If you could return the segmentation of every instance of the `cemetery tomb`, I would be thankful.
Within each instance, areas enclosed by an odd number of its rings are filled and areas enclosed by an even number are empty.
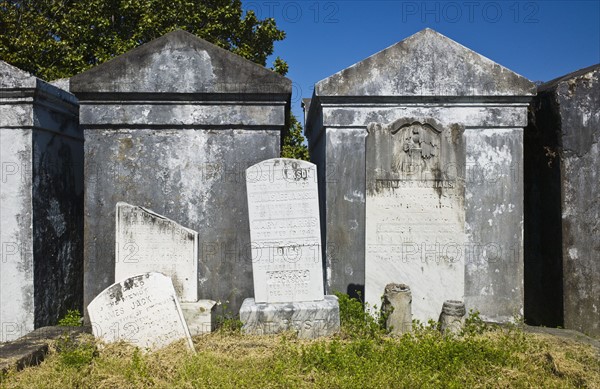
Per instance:
[[[440,308],[446,299],[463,300],[468,308],[479,310],[483,319],[504,322],[523,312],[523,129],[527,123],[527,107],[536,89],[530,81],[431,29],[425,29],[317,83],[311,101],[305,101],[306,131],[312,161],[318,166],[323,225],[322,242],[325,248],[326,292],[337,290],[355,296],[362,295],[371,307],[381,307],[381,298],[388,283],[406,284],[412,292],[412,310],[415,318],[424,321],[438,318]]]
[[[70,90],[80,100],[80,125],[85,135],[85,205],[84,300],[86,304],[115,280],[115,203],[124,202],[143,207],[198,232],[198,268],[196,274],[198,298],[228,301],[231,309],[236,313],[245,297],[252,294],[252,265],[249,253],[250,239],[244,172],[249,166],[279,155],[281,133],[286,127],[291,94],[291,80],[183,31],[174,31],[69,79]]]
[[[538,94],[532,103],[529,124],[525,133],[525,195],[525,279],[526,293],[525,320],[532,325],[558,326],[579,331],[592,336],[600,337],[600,231],[598,222],[600,214],[600,178],[597,173],[600,162],[600,63],[545,83],[538,87]]]
[[[78,127],[79,104],[73,95],[4,62],[0,61],[0,245],[0,342],[15,340],[40,327],[54,324],[71,309],[82,306],[83,198],[83,136]]]

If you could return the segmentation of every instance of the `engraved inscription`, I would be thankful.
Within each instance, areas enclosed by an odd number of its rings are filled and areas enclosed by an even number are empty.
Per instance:
[[[256,302],[286,302],[323,300],[323,294],[320,231],[316,170],[315,165],[305,161],[277,158],[262,162],[247,169],[246,175],[251,241],[251,247],[255,295]]]
[[[456,151],[451,143],[446,143],[442,130],[431,125],[413,121],[393,131],[391,126],[373,126],[367,138],[366,178],[367,186],[375,190],[367,191],[366,204],[365,286],[365,300],[372,306],[381,304],[380,297],[388,283],[407,283],[411,288],[413,299],[413,317],[423,321],[436,319],[444,300],[452,298],[462,299],[464,291],[464,254],[462,248],[465,242],[464,225],[464,190],[461,182],[440,176],[441,164],[456,164]]]
[[[158,349],[185,337],[188,341],[188,346],[193,349],[190,336],[179,306],[171,280],[167,277],[159,273],[147,273],[133,277],[112,285],[99,294],[88,306],[88,310],[94,335],[106,342],[126,341],[142,348]]]
[[[174,286],[181,300],[187,302],[196,302],[198,297],[197,286],[197,246],[198,234],[194,231],[186,228],[168,219],[149,210],[124,203],[118,203],[116,209],[117,224],[116,231],[115,279],[120,280],[144,272],[156,271],[167,275],[172,278]]]

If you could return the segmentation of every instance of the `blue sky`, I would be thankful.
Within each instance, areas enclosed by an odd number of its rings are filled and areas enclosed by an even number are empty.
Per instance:
[[[261,18],[274,17],[279,28],[287,32],[286,40],[275,43],[275,52],[268,62],[269,66],[276,55],[288,61],[290,70],[287,76],[294,82],[293,111],[301,121],[300,98],[312,96],[312,88],[315,83],[427,27],[431,28],[533,81],[547,81],[565,74],[600,62],[600,0],[576,1],[399,1],[376,1],[354,0],[343,1],[285,0],[243,0],[244,10],[252,9]]]

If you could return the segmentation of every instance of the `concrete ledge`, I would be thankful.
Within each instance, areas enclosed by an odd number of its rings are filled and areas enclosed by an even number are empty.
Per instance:
[[[240,310],[240,319],[243,323],[242,332],[246,334],[259,335],[275,334],[291,330],[297,332],[299,338],[309,339],[332,335],[339,331],[340,327],[339,305],[337,297],[332,295],[326,295],[323,301],[280,303],[256,303],[253,298],[245,299]]]
[[[91,327],[76,327],[51,326],[40,328],[16,340],[0,345],[0,372],[3,374],[12,368],[17,370],[21,370],[26,367],[37,365],[43,361],[49,349],[49,343],[63,335],[67,335],[73,337],[85,333],[91,333]]]
[[[595,348],[600,357],[600,340],[595,338],[590,337],[580,332],[574,330],[558,328],[542,327],[535,326],[523,325],[523,331],[531,333],[547,334],[566,339],[572,340],[581,343],[589,345]]]

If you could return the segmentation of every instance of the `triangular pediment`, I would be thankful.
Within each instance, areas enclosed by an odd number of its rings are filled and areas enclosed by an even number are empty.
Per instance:
[[[37,78],[29,73],[9,64],[5,62],[0,60],[0,89],[24,89],[35,88],[37,83]]]
[[[526,96],[535,95],[536,91],[535,85],[525,78],[431,29],[425,29],[317,83],[315,89],[316,96]]]
[[[291,94],[291,81],[276,73],[184,31],[176,30],[80,74],[73,76],[70,80],[70,89],[73,94],[90,93],[164,93],[184,94],[211,93],[264,94]]]

